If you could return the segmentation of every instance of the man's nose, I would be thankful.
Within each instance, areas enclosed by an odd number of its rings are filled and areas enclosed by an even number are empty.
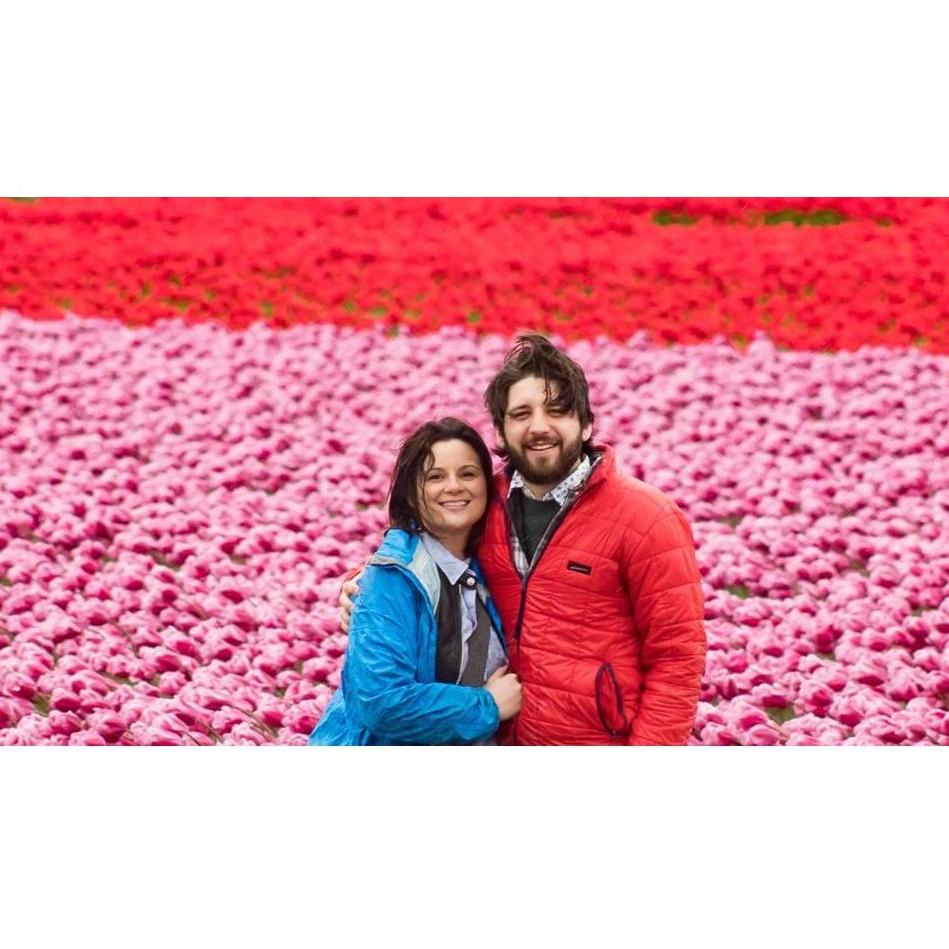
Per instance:
[[[543,410],[539,410],[531,416],[529,430],[531,434],[537,434],[549,432],[549,420],[547,415]]]

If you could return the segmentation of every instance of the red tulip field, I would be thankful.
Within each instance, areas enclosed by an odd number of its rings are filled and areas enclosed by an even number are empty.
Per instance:
[[[703,579],[708,657],[691,743],[705,745],[949,744],[949,199],[338,199],[3,199],[0,208],[0,745],[304,744],[337,684],[346,646],[336,602],[341,576],[377,546],[385,525],[384,496],[399,440],[427,418],[456,414],[492,435],[480,396],[519,330],[550,332],[583,367],[591,385],[596,442],[614,445],[620,468],[669,494],[691,522]]]

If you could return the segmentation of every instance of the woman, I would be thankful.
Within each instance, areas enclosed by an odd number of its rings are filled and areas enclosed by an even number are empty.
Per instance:
[[[371,558],[360,580],[360,595],[353,611],[341,684],[311,736],[310,745],[479,743],[490,739],[500,722],[514,716],[520,708],[520,685],[515,675],[506,672],[506,654],[498,616],[486,591],[480,569],[472,554],[494,493],[489,452],[476,430],[455,418],[424,424],[401,445],[389,490],[389,527],[382,544]]]

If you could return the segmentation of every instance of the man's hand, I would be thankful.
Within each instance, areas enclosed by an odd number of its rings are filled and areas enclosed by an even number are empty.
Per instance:
[[[340,623],[341,629],[344,633],[348,633],[353,605],[353,598],[358,595],[359,588],[355,578],[343,583],[339,597],[340,615]]]
[[[508,666],[505,665],[492,674],[486,682],[485,687],[493,697],[498,707],[501,721],[505,721],[513,717],[520,711],[522,687],[515,673],[507,673]]]

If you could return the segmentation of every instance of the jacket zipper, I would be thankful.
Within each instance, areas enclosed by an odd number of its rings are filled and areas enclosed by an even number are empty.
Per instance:
[[[561,508],[549,524],[536,549],[533,557],[528,566],[527,572],[521,577],[521,597],[515,629],[515,639],[519,651],[523,619],[526,603],[527,584],[547,546],[566,516],[588,489],[591,478],[601,459],[597,458],[593,463],[590,473],[585,483]],[[512,558],[512,562],[517,571],[516,561],[514,559],[513,530],[513,520],[508,506],[510,498],[504,507],[508,525]]]
[[[595,676],[594,688],[597,711],[602,725],[612,740],[628,736],[631,726],[626,715],[619,685],[612,664],[607,661],[600,665]],[[600,696],[600,682],[604,674],[608,677],[612,685],[618,715],[622,723],[621,728],[615,729],[607,722]]]
[[[521,579],[521,596],[515,630],[515,638],[518,660],[520,659],[521,632],[526,604],[527,586],[533,572],[556,530],[579,499],[585,492],[599,459],[596,459],[586,482],[562,507],[549,524],[537,547],[525,573]],[[514,568],[518,573],[514,552],[514,533],[513,520],[508,506],[510,498],[504,507],[509,535],[509,544]],[[511,740],[515,746],[518,742],[519,715],[514,718],[512,727]]]

